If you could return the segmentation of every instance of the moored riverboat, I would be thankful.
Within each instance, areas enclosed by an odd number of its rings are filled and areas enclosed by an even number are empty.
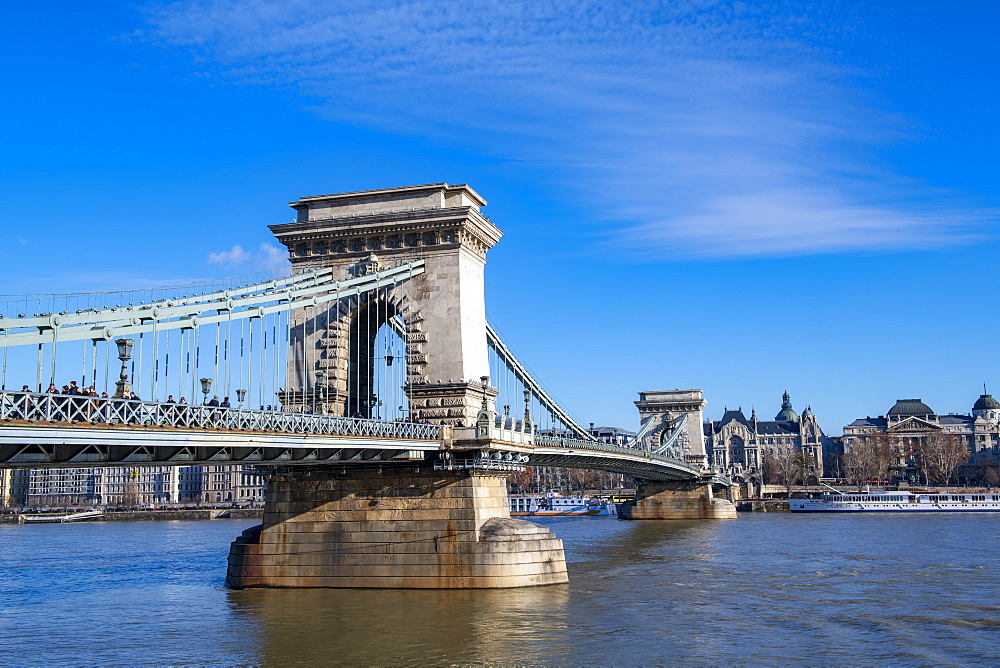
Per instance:
[[[18,519],[19,523],[65,523],[98,518],[103,515],[103,511],[99,509],[76,512],[56,514],[39,514],[31,515],[21,514]]]
[[[511,516],[617,516],[615,504],[605,499],[584,496],[576,497],[549,496],[513,496],[509,497],[510,511]]]
[[[979,491],[966,493],[927,491],[901,491],[825,492],[819,498],[797,499],[789,499],[790,512],[811,513],[834,512],[967,512],[1000,511],[1000,493]]]

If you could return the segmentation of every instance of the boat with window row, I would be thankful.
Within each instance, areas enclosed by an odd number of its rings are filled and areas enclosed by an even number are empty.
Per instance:
[[[20,524],[31,523],[64,523],[99,518],[103,516],[103,511],[98,508],[93,510],[88,510],[56,514],[37,514],[33,515],[21,514],[17,517]]]
[[[1000,511],[1000,492],[945,493],[933,491],[921,492],[901,491],[825,492],[819,498],[799,499],[789,499],[790,512],[967,512]]]
[[[617,516],[615,504],[605,499],[586,496],[573,497],[551,496],[512,496],[508,498],[511,516]]]

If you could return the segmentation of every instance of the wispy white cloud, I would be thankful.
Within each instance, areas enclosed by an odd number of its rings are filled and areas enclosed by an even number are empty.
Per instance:
[[[209,253],[207,263],[211,265],[215,264],[231,268],[245,268],[255,271],[273,269],[283,265],[287,260],[287,253],[272,244],[261,243],[257,252],[248,252],[240,245],[235,245],[228,250]]]
[[[259,248],[262,266],[266,269],[273,269],[284,265],[288,263],[287,251],[267,243],[262,243]]]
[[[209,253],[207,264],[235,265],[245,263],[251,256],[239,245],[235,245],[230,249],[225,251],[213,252]]]
[[[433,1],[182,0],[150,10],[151,31],[160,42],[195,49],[207,75],[244,83],[290,87],[326,101],[317,110],[330,117],[400,131],[431,134],[543,168],[588,201],[613,234],[643,248],[700,256],[799,254],[867,249],[876,244],[903,249],[959,242],[995,212],[969,209],[944,196],[929,199],[920,186],[879,168],[870,156],[881,145],[901,140],[904,121],[868,106],[851,83],[858,74],[836,63],[823,46],[853,28],[850,19],[792,2],[763,5],[714,1],[603,3],[585,0],[475,0],[458,4]],[[210,262],[246,263],[236,246]]]

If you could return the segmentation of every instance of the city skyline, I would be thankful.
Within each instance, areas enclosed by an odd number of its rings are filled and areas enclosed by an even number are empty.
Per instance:
[[[826,434],[836,435],[856,417],[884,414],[898,398],[920,398],[940,413],[968,413],[982,390],[1000,380],[988,341],[998,321],[988,299],[995,281],[998,131],[992,119],[997,48],[989,34],[995,7],[962,8],[935,2],[867,7],[850,3],[829,9],[700,2],[668,9],[650,2],[603,7],[588,3],[474,3],[463,8],[414,2],[369,4],[183,1],[134,7],[121,1],[10,10],[4,24],[5,88],[0,267],[4,294],[128,289],[236,274],[281,264],[283,253],[265,226],[292,219],[286,203],[301,196],[434,182],[468,183],[490,202],[484,210],[506,235],[487,257],[487,306],[491,320],[536,376],[579,421],[635,429],[639,416],[632,403],[641,391],[700,388],[708,401],[706,420],[738,407],[771,418],[787,388],[797,411],[810,404]]]

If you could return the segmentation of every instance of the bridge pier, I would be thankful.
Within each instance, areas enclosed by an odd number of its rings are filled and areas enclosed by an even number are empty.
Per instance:
[[[509,518],[505,475],[471,471],[319,472],[314,471],[276,475],[270,479],[263,524],[248,530],[231,544],[227,581],[230,587],[483,588],[516,587],[566,583],[567,575],[562,541],[542,525]]]
[[[635,501],[630,501],[618,507],[619,517],[623,519],[736,519],[736,507],[729,499],[714,497],[712,484],[699,481],[677,481],[679,482],[641,484],[637,489]]]

